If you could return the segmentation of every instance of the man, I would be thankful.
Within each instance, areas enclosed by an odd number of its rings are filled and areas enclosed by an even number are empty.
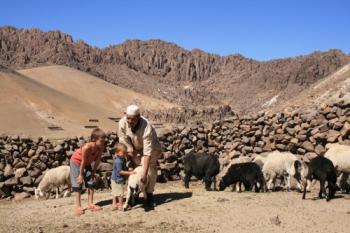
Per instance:
[[[161,145],[159,141],[154,127],[150,124],[148,120],[140,115],[140,110],[138,106],[134,105],[131,105],[127,107],[125,115],[119,122],[119,141],[127,146],[127,150],[128,154],[138,166],[141,160],[139,156],[144,156],[144,171],[142,175],[141,181],[146,184],[147,175],[148,173],[150,178],[148,186],[146,190],[147,194],[147,198],[146,203],[153,206],[154,204],[153,193],[157,178],[157,160],[161,154]]]

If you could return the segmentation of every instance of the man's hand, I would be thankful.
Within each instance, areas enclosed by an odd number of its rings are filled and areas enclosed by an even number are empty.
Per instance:
[[[141,182],[144,184],[148,183],[147,182],[147,174],[143,173],[141,177]]]
[[[83,182],[83,178],[82,175],[79,175],[77,179],[77,183],[80,184],[84,183]]]

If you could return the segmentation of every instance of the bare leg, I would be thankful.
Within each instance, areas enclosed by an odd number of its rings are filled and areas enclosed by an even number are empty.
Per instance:
[[[118,197],[118,208],[119,210],[123,210],[124,209],[123,202],[123,196],[122,195]]]
[[[112,209],[116,209],[117,207],[117,198],[118,197],[114,196],[112,198]]]
[[[75,211],[75,215],[79,216],[85,213],[85,212],[81,207],[81,191],[77,191],[79,192],[76,192],[75,203],[76,205],[74,213]]]
[[[88,188],[88,206],[93,206],[93,202],[94,190],[90,188]]]
[[[81,192],[79,191],[80,192],[76,192],[76,208],[79,209],[77,208],[81,209]]]

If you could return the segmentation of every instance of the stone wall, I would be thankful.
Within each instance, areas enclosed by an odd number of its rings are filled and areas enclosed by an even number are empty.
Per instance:
[[[273,114],[262,112],[248,116],[240,117],[236,115],[226,119],[209,123],[202,123],[191,126],[178,127],[158,135],[163,147],[163,156],[159,161],[158,181],[176,180],[180,178],[183,166],[182,157],[191,150],[216,154],[219,158],[223,166],[227,165],[231,159],[243,156],[252,157],[256,154],[277,150],[291,152],[309,158],[324,154],[326,144],[337,142],[350,145],[350,103],[339,102],[330,105],[324,104],[316,111],[311,113],[296,112],[288,112]],[[1,135],[0,140],[0,197],[11,197],[17,194],[24,193],[33,194],[34,189],[40,181],[46,169],[69,163],[69,159],[73,152],[84,143],[87,139],[76,137],[54,142],[49,141],[42,138],[34,139],[24,137]],[[108,133],[107,148],[102,157],[102,162],[98,172],[106,187],[111,172],[113,159],[112,158],[113,148],[119,137],[114,133]]]

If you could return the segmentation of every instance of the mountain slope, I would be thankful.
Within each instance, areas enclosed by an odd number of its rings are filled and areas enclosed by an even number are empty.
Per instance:
[[[188,51],[174,44],[158,40],[143,41],[135,40],[130,40],[121,44],[101,49],[92,47],[81,40],[74,41],[70,35],[57,31],[44,32],[37,29],[18,29],[11,27],[1,27],[0,32],[0,64],[16,69],[36,67],[51,64],[64,65],[81,70],[123,87],[129,88],[137,92],[168,100],[186,106],[216,106],[226,104],[232,105],[235,111],[254,111],[266,107],[265,103],[275,96],[278,104],[307,89],[314,83],[333,73],[344,65],[350,62],[350,58],[339,50],[332,50],[325,52],[316,52],[305,56],[261,62],[246,58],[240,55],[235,55],[224,57],[197,50]]]
[[[85,128],[85,126],[98,126],[106,130],[111,130],[115,131],[117,128],[116,122],[108,118],[113,117],[121,117],[126,106],[131,103],[137,103],[151,109],[172,107],[175,105],[142,95],[136,94],[128,90],[123,89],[84,73],[70,68],[59,66],[45,67],[21,71],[22,74],[0,66],[0,109],[0,126],[2,133],[17,134],[24,133],[34,136],[60,137],[78,135],[86,135],[91,132],[91,128]],[[63,128],[63,130],[54,131],[49,129],[52,126]]]

